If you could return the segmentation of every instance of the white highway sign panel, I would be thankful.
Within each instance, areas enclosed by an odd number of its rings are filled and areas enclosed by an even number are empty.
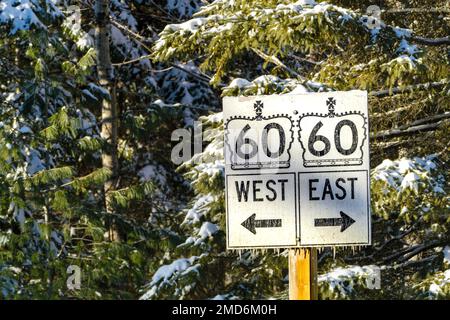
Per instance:
[[[231,249],[248,248],[267,248],[309,246],[366,245],[371,243],[369,176],[369,156],[367,94],[364,90],[363,91],[333,92],[241,97],[225,97],[223,101],[225,132],[225,168],[227,223],[227,247]]]

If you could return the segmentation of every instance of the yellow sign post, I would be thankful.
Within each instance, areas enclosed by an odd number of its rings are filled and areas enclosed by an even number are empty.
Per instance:
[[[317,267],[317,248],[297,248],[295,249],[290,249],[289,254],[289,300],[318,300]]]

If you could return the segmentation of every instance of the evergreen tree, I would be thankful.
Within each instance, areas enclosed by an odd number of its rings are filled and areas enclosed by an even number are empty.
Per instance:
[[[373,246],[354,250],[321,248],[319,260],[320,299],[383,298],[448,299],[450,294],[450,233],[448,165],[449,105],[449,7],[445,1],[382,1],[382,12],[367,10],[372,1],[258,0],[163,0],[60,1],[46,0],[0,0],[0,299],[113,299],[212,298],[221,299],[287,297],[287,251],[225,251],[225,225],[222,96],[277,94],[358,89],[368,90],[371,128],[371,170]],[[172,141],[174,129],[184,129],[198,135],[202,126],[203,150],[180,165],[170,158],[178,141]],[[366,282],[381,267],[381,290],[370,290]],[[67,285],[74,266],[81,270],[80,289]]]
[[[292,1],[255,0],[251,1],[216,1],[202,8],[190,21],[166,26],[154,46],[153,58],[158,61],[187,60],[198,57],[202,71],[211,74],[211,84],[222,89],[222,95],[280,94],[311,91],[368,89],[371,121],[372,200],[373,246],[357,250],[339,249],[335,256],[329,247],[321,250],[319,262],[321,298],[448,298],[449,287],[448,274],[449,227],[448,202],[448,119],[449,29],[444,2],[426,2],[414,12],[398,11],[395,15],[396,2],[384,1],[385,14],[365,14],[369,1],[336,1],[332,4],[310,0]],[[286,252],[225,252],[223,157],[223,126],[221,112],[203,118],[209,143],[202,153],[180,167],[191,181],[196,194],[182,224],[190,232],[185,241],[172,256],[152,277],[143,298],[238,298],[285,297]],[[375,266],[382,267],[382,290],[369,290],[365,280],[373,274]],[[431,6],[437,7],[439,15],[426,9]],[[386,156],[400,160],[383,160]]]
[[[88,3],[69,1],[57,4],[45,0],[21,1],[9,0],[0,2],[0,49],[1,53],[0,94],[1,111],[0,174],[1,185],[0,228],[0,298],[136,298],[148,271],[154,269],[167,248],[181,241],[172,227],[172,216],[184,202],[185,187],[170,160],[170,133],[189,115],[194,116],[197,112],[184,95],[203,101],[202,95],[215,94],[204,84],[189,85],[190,78],[178,75],[180,83],[188,89],[178,95],[185,105],[172,101],[165,103],[162,99],[170,100],[168,90],[170,79],[164,79],[166,66],[152,66],[148,58],[148,41],[144,37],[152,38],[152,29],[146,27],[145,18],[137,19],[133,15],[144,7],[157,12],[154,29],[165,15],[147,3],[137,4],[125,1],[112,1],[109,6],[111,40],[104,39],[101,48],[95,46],[95,24],[95,13]],[[117,108],[116,123],[117,138],[113,141],[102,132],[102,127],[108,131],[108,116],[102,116],[101,108],[109,108],[114,99]],[[81,267],[81,290],[72,290],[66,284],[72,265]],[[121,241],[110,242],[108,234],[112,223]],[[112,153],[118,164],[110,167],[101,158]],[[109,50],[111,64],[100,66],[101,55]],[[109,190],[106,209],[104,186],[114,180],[114,190]],[[195,75],[195,67],[188,66],[188,73]],[[113,66],[117,69],[112,75],[107,69]],[[160,67],[164,71],[152,73]],[[109,82],[103,82],[105,74]]]

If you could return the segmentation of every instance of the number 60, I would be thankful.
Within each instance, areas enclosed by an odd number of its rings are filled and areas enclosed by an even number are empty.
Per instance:
[[[261,141],[264,153],[271,158],[277,158],[284,152],[285,148],[285,142],[286,138],[284,129],[280,124],[276,123],[268,123],[264,128],[262,132]],[[249,138],[244,138],[245,134],[251,128],[248,123],[240,132],[236,141],[236,152],[239,157],[247,160],[255,156],[258,152],[258,144],[253,140]],[[268,134],[271,129],[274,129],[278,131],[279,139],[280,141],[278,150],[275,152],[269,149],[268,142]],[[244,145],[251,145],[251,152],[244,152],[241,150]]]
[[[334,140],[337,151],[343,155],[349,155],[353,153],[356,149],[358,140],[358,134],[356,126],[352,121],[348,120],[342,120],[336,125],[334,133]],[[314,127],[308,140],[308,148],[309,152],[315,156],[320,157],[324,156],[330,151],[331,145],[329,139],[324,136],[317,134],[323,124],[320,120]],[[352,143],[349,149],[345,149],[342,147],[340,135],[341,135],[341,131],[344,126],[348,126],[351,130],[352,134]],[[324,149],[320,150],[315,149],[314,144],[318,141],[323,142],[325,146]]]

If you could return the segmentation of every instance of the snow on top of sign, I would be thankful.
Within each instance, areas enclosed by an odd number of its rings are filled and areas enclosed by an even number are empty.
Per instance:
[[[306,81],[305,85],[296,79],[286,78],[288,79],[282,79],[276,76],[272,75],[262,75],[251,81],[241,78],[236,78],[227,86],[223,88],[224,94],[226,94],[234,89],[238,89],[245,94],[246,90],[253,95],[254,93],[261,95],[266,94],[266,87],[273,86],[277,87],[277,91],[283,94],[285,93],[290,94],[298,94],[310,92],[308,88],[317,89],[319,92],[324,90],[324,84],[318,82],[312,81]],[[232,94],[233,96],[236,94]]]

